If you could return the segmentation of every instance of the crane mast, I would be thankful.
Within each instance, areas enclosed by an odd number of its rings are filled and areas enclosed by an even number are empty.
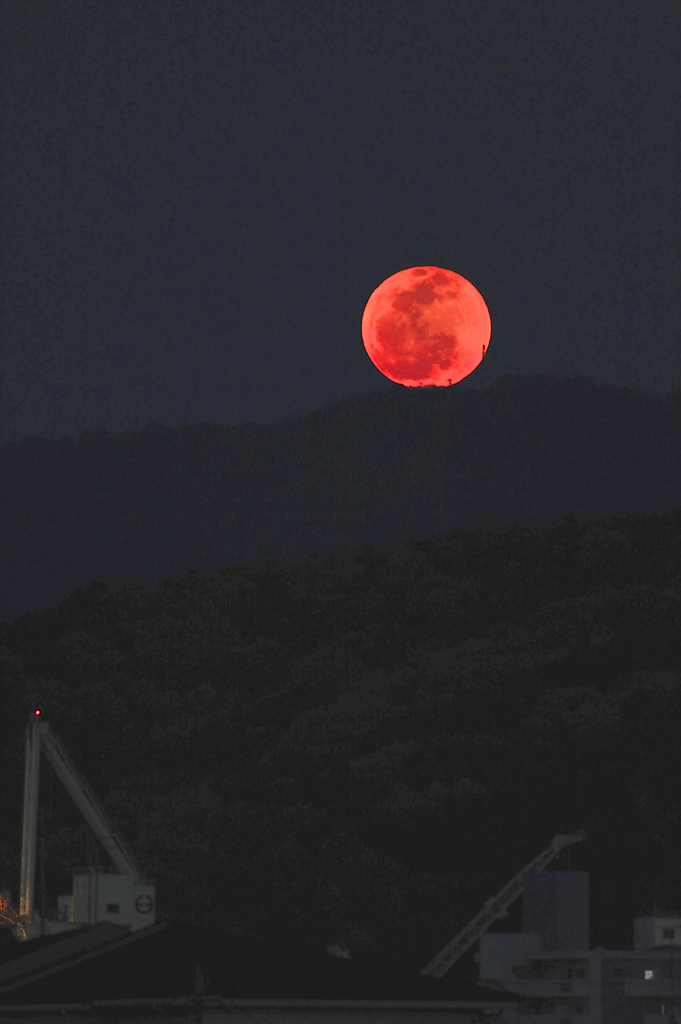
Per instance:
[[[523,879],[526,874],[540,871],[567,845],[584,840],[587,836],[583,830],[574,833],[556,835],[549,846],[524,868],[494,897],[490,897],[485,903],[484,907],[426,966],[420,973],[440,978],[462,956],[496,919],[506,915],[506,909],[523,891]]]
[[[79,907],[79,897],[83,896],[86,876],[74,875],[74,896],[60,897],[60,901],[66,900],[61,921],[77,925],[85,915],[88,921],[100,919],[100,915],[135,927],[153,923],[154,887],[143,875],[135,859],[118,832],[104,814],[92,789],[78,771],[58,734],[53,731],[47,722],[35,716],[40,713],[33,712],[26,727],[26,746],[19,916],[28,923],[33,923],[35,915],[35,887],[40,761],[42,747],[52,767],[116,868],[117,876],[107,876],[101,884],[101,900],[106,908],[98,912],[96,887],[94,911],[89,879],[87,883],[87,915]],[[77,901],[76,916],[73,916],[74,897]],[[107,905],[106,898],[117,901]]]

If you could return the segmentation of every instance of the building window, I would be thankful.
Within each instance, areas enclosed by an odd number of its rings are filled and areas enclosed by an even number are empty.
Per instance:
[[[106,907],[106,913],[120,913],[120,905],[116,903],[109,903]]]
[[[615,976],[619,977],[622,976],[623,972],[623,968],[615,968]]]
[[[674,928],[663,928],[663,939],[674,940],[675,931]]]
[[[651,969],[646,969],[644,972],[644,979],[646,980],[650,980],[654,979],[655,975],[655,971]]]

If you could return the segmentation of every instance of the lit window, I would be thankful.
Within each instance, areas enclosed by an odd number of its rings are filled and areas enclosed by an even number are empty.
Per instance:
[[[651,980],[654,978],[655,974],[654,970],[650,970],[646,969],[644,973],[644,976],[645,980]]]

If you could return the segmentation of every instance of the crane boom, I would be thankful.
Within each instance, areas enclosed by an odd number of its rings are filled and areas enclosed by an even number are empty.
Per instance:
[[[131,875],[135,884],[144,884],[144,878],[135,860],[117,831],[106,818],[91,788],[78,772],[60,738],[44,720],[37,720],[32,717],[26,727],[26,748],[20,895],[20,912],[27,920],[31,920],[33,915],[36,857],[40,754],[41,743],[53,768],[97,838],[108,854],[121,875]]]
[[[446,972],[497,918],[504,916],[507,908],[523,891],[523,877],[530,872],[539,872],[553,859],[564,846],[584,840],[587,836],[583,830],[574,833],[556,835],[549,846],[524,868],[494,897],[489,898],[480,912],[432,959],[420,973],[439,978]]]

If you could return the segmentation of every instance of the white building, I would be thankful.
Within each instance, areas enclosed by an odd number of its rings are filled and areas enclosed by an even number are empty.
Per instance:
[[[634,949],[613,951],[600,947],[589,949],[589,914],[588,871],[545,871],[526,875],[523,881],[523,933],[484,933],[480,938],[480,951],[475,954],[481,980],[493,981],[513,992],[525,996],[527,1000],[508,1012],[515,1024],[537,1024],[538,1014],[544,1024],[672,1024],[681,1024],[681,913],[663,912],[634,920]]]

